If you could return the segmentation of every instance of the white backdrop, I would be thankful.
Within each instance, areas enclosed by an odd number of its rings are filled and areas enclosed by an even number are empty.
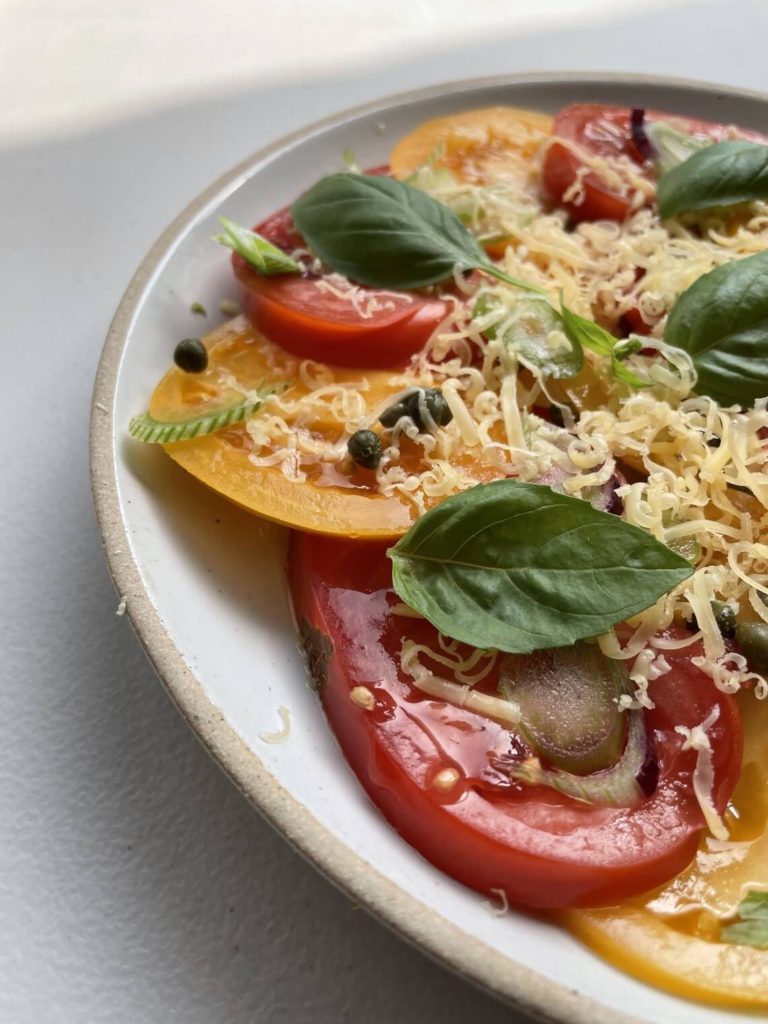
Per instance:
[[[125,620],[117,617],[90,505],[86,448],[90,387],[104,332],[126,282],[159,232],[208,181],[269,140],[328,112],[390,92],[458,77],[540,69],[628,70],[667,73],[768,90],[768,5],[762,0],[637,4],[540,0],[527,15],[511,0],[428,0],[313,3],[309,0],[209,3],[74,0],[65,7],[50,0],[0,0],[0,331],[4,431],[0,520],[0,644],[0,1022],[10,1024],[199,1024],[390,1023],[514,1022],[513,1014],[424,960],[335,892],[262,823],[199,748],[156,682]]]

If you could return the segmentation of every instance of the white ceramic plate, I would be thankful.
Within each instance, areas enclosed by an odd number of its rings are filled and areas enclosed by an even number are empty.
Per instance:
[[[153,385],[168,366],[176,339],[200,331],[202,322],[188,311],[191,301],[202,301],[210,312],[234,290],[227,259],[210,241],[219,213],[252,224],[288,202],[323,174],[338,169],[342,150],[351,147],[364,167],[385,163],[392,143],[425,119],[464,109],[502,103],[550,112],[572,101],[591,101],[650,107],[768,131],[768,100],[762,96],[692,83],[626,76],[573,74],[558,76],[527,75],[452,84],[385,100],[318,123],[263,150],[214,184],[169,227],[145,259],[122,300],[106,342],[96,381],[92,419],[92,468],[96,507],[111,570],[136,632],[175,702],[203,743],[257,808],[320,870],[399,933],[449,967],[544,1019],[571,1024],[598,1024],[602,1021],[707,1024],[743,1021],[742,1016],[677,1000],[612,969],[555,926],[517,913],[494,917],[481,897],[446,878],[407,846],[369,803],[341,755],[305,680],[283,578],[285,532],[229,505],[190,478],[158,450],[136,444],[125,436],[130,415],[144,408]],[[279,706],[290,709],[291,737],[281,745],[267,744],[260,735],[280,728]]]

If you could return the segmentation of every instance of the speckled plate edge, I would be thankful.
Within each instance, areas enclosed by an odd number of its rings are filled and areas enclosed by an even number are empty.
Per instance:
[[[331,881],[402,937],[443,965],[539,1019],[554,1024],[640,1024],[638,1018],[615,1011],[524,966],[468,934],[388,879],[335,837],[265,769],[257,754],[246,745],[206,694],[203,686],[186,664],[143,585],[137,565],[132,557],[119,499],[115,461],[113,408],[120,363],[133,320],[158,266],[198,213],[219,195],[224,196],[259,164],[300,140],[361,116],[384,113],[393,105],[503,85],[636,83],[694,91],[707,91],[737,99],[768,101],[763,93],[699,81],[623,73],[545,72],[516,74],[464,80],[400,93],[340,112],[283,137],[249,157],[208,187],[169,225],[145,257],[126,290],[110,326],[96,374],[91,411],[90,442],[91,478],[95,507],[110,572],[118,594],[132,594],[127,612],[139,641],[174,703],[201,743],[249,801],[304,856]]]

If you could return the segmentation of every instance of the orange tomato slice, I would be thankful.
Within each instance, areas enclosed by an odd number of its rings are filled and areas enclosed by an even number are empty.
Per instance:
[[[390,157],[390,165],[393,175],[402,181],[432,159],[435,167],[447,169],[463,182],[482,185],[502,180],[528,182],[532,173],[531,162],[544,140],[551,135],[553,120],[547,115],[511,107],[490,107],[461,113],[425,122],[395,145]]]

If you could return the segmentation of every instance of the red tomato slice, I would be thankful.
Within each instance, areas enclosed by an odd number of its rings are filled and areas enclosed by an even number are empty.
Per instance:
[[[697,754],[684,750],[675,726],[700,724],[716,704],[721,712],[710,734],[715,772],[714,802],[722,812],[736,782],[741,760],[741,723],[733,699],[718,691],[711,679],[690,664],[690,656],[666,652],[673,671],[650,685],[656,708],[645,716],[658,776],[648,772],[650,795],[635,808],[606,808],[581,803],[545,787],[527,787],[511,781],[503,765],[521,754],[521,746],[504,727],[475,713],[425,696],[400,669],[400,649],[405,637],[437,647],[437,632],[424,621],[392,614],[391,565],[382,546],[293,534],[289,570],[296,611],[326,714],[347,759],[369,796],[403,837],[439,869],[479,891],[503,890],[511,902],[542,908],[607,905],[656,886],[678,873],[694,856],[704,819],[690,787]],[[441,788],[438,772],[454,768],[458,781],[450,788]],[[362,694],[373,706],[367,708],[354,699]]]
[[[450,306],[443,300],[417,292],[389,292],[356,285],[355,304],[333,292],[343,291],[333,279],[289,274],[266,277],[258,273],[238,253],[233,253],[232,263],[239,286],[240,304],[247,318],[264,336],[296,355],[338,365],[380,369],[402,365],[421,348],[448,314]],[[305,245],[286,208],[269,218],[254,229],[278,247],[290,252]]]
[[[641,167],[644,162],[632,139],[629,108],[587,104],[576,104],[562,109],[555,117],[553,134],[561,139],[573,142],[591,153],[603,157],[627,156]],[[629,201],[610,188],[597,173],[589,173],[584,180],[584,198],[581,204],[562,202],[563,195],[576,179],[584,161],[566,144],[554,142],[548,151],[543,165],[543,178],[546,191],[557,202],[564,206],[574,221],[606,219],[623,221],[630,211]],[[646,121],[662,120],[681,131],[720,141],[734,136],[730,126],[648,110]],[[756,132],[739,129],[739,137],[762,143],[767,139]]]

